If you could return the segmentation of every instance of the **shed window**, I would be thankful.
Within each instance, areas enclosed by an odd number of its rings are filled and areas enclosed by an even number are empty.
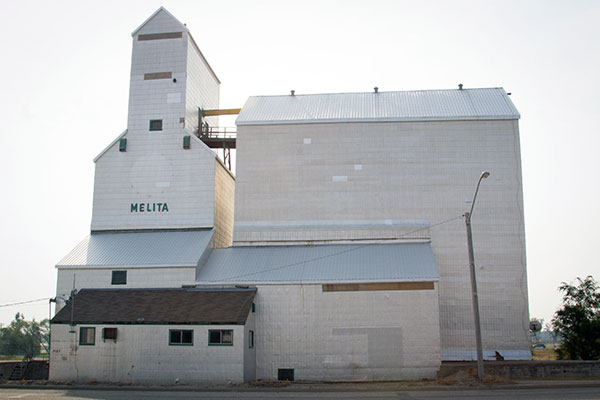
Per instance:
[[[80,329],[79,344],[82,345],[95,345],[95,328],[93,327],[81,327]]]
[[[193,345],[193,330],[169,330],[169,345]]]
[[[102,333],[103,339],[106,340],[117,340],[117,328],[103,328]]]
[[[249,330],[248,340],[249,344],[249,348],[254,348],[254,332],[253,330]]]
[[[218,345],[233,346],[233,330],[209,330],[209,340],[208,345]]]
[[[112,271],[111,284],[114,285],[123,285],[127,283],[127,272],[126,270],[123,270],[119,271]]]
[[[149,130],[152,131],[161,131],[162,129],[162,120],[150,120],[149,123]]]

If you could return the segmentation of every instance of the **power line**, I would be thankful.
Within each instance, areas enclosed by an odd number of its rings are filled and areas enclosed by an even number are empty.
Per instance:
[[[49,300],[51,298],[49,297],[45,297],[47,298],[43,298],[32,300],[30,300],[13,303],[4,304],[0,305],[0,307],[7,307],[25,304],[32,303]]]
[[[369,246],[388,242],[381,240],[379,241],[371,242],[330,254],[308,259],[302,261],[289,264],[255,272],[225,278],[231,280],[240,278],[288,268],[311,262],[333,257]],[[407,232],[393,239],[399,239],[409,235],[441,225],[464,217],[464,214],[453,217],[446,220]],[[223,282],[222,278],[221,280],[214,280],[210,282]]]

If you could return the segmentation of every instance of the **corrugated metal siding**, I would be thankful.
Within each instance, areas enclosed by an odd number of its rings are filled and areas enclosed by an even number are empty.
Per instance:
[[[197,283],[227,282],[232,283],[251,282],[335,282],[358,281],[362,282],[438,280],[437,266],[429,243],[409,243],[403,244],[324,245],[308,246],[271,246],[233,247],[226,249],[214,249],[205,265],[198,270]]]
[[[60,267],[103,267],[118,266],[125,267],[148,266],[196,266],[198,262],[210,244],[213,234],[213,230],[202,230],[200,231],[170,232],[98,233],[89,235],[83,240],[66,256],[55,266]]]
[[[503,88],[484,88],[482,89],[445,90],[434,90],[368,93],[354,93],[272,96],[264,96],[250,97],[242,109],[236,121],[237,125],[279,124],[288,123],[347,122],[446,120],[466,120],[519,119],[520,115]]]

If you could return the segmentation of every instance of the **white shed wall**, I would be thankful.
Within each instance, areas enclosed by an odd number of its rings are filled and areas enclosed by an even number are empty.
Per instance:
[[[255,313],[250,312],[249,316],[246,322],[244,329],[244,382],[250,382],[256,380],[256,334]],[[255,339],[254,345],[251,349],[250,344],[250,336],[249,331],[254,331]]]
[[[530,358],[527,330],[528,310],[519,134],[517,120],[499,121],[474,121],[312,124],[253,126],[240,126],[238,139],[234,244],[250,240],[243,231],[255,234],[259,230],[262,242],[282,239],[279,231],[272,226],[302,224],[333,224],[345,221],[428,221],[433,224],[462,215],[469,207],[480,172],[490,170],[491,176],[483,182],[472,218],[484,343],[488,356],[498,350],[508,358]],[[470,359],[474,357],[474,336],[466,239],[464,220],[459,219],[430,229],[432,247],[439,270],[440,320],[443,359]],[[356,239],[362,238],[358,229]]]
[[[75,325],[72,330],[69,324],[52,324],[50,367],[50,380],[67,380],[86,383],[92,381],[107,382],[175,384],[176,378],[180,384],[203,383],[244,383],[244,325]],[[233,346],[208,346],[208,329],[233,329],[234,333]],[[193,346],[183,345],[169,345],[169,329],[193,329]],[[79,334],[81,326],[97,328],[95,346],[79,345]],[[118,331],[117,341],[101,339],[103,327],[117,327]]]
[[[440,365],[438,295],[437,290],[399,291],[322,292],[321,285],[259,285],[256,297],[256,366],[258,379],[277,380],[278,368],[294,368],[296,380],[376,380],[434,378]]]

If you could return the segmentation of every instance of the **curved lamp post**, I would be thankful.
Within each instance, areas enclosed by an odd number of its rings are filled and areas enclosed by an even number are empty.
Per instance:
[[[471,225],[471,216],[482,179],[489,177],[490,174],[487,170],[481,173],[473,199],[470,211],[465,213],[465,220],[467,232],[468,250],[469,258],[473,308],[477,351],[477,369],[479,381],[484,378],[483,354],[479,308],[477,286],[476,280],[474,256],[472,236]]]

